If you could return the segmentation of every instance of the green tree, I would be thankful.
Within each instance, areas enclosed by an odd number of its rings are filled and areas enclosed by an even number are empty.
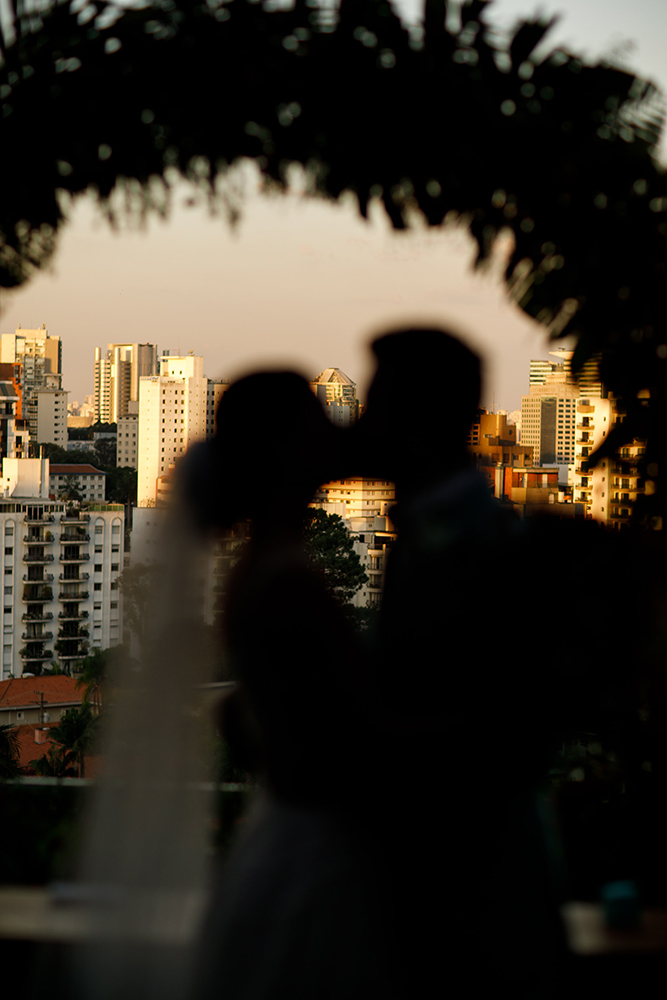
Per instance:
[[[65,712],[58,725],[50,729],[49,734],[50,739],[61,747],[66,755],[69,754],[71,760],[76,762],[79,777],[85,777],[85,755],[90,749],[96,734],[99,723],[99,717],[93,714],[90,703],[83,703],[80,709],[72,708]]]
[[[78,441],[93,441],[93,431],[92,427],[72,427],[68,429],[68,439],[71,441],[77,440]]]
[[[96,457],[96,463],[104,469],[116,468],[116,440],[112,438],[102,438],[95,443],[94,450]]]
[[[136,504],[137,494],[137,470],[131,467],[113,467],[106,469],[106,500],[112,503]]]
[[[59,491],[59,498],[68,501],[79,501],[83,500],[83,495],[79,489],[78,478],[75,474],[69,474],[65,476],[65,481],[61,485]]]
[[[57,777],[61,778],[78,776],[75,755],[61,746],[49,748],[45,755],[40,758],[31,761],[29,766],[39,777]]]
[[[18,732],[16,728],[11,725],[4,724],[0,726],[0,780],[15,778],[24,773],[18,762]]]
[[[360,559],[354,549],[353,542],[342,518],[335,514],[328,514],[320,509],[309,508],[305,518],[305,543],[312,566],[322,572],[331,593],[338,602],[345,607],[350,605],[355,595],[368,580]]]

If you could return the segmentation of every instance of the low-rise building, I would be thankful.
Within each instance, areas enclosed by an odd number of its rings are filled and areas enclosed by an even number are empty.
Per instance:
[[[41,676],[25,676],[11,678],[0,682],[0,725],[9,725],[30,724],[41,728],[46,723],[58,723],[65,712],[72,708],[80,708],[83,698],[83,690],[71,676],[49,674]]]
[[[90,465],[74,464],[55,464],[50,466],[49,483],[49,495],[54,498],[72,499],[69,495],[74,491],[78,493],[80,501],[91,502],[105,502],[105,485],[106,473]]]

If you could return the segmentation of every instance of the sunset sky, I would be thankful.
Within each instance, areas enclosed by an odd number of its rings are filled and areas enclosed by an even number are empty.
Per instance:
[[[358,382],[362,397],[371,371],[367,344],[373,335],[399,323],[434,322],[461,331],[484,355],[487,373],[484,403],[515,410],[527,388],[529,358],[548,356],[544,333],[507,301],[496,272],[475,275],[470,267],[472,246],[464,231],[428,231],[421,226],[406,234],[393,234],[378,207],[367,224],[359,218],[351,201],[336,205],[306,199],[297,193],[281,197],[260,195],[253,170],[245,169],[242,219],[233,232],[223,217],[211,218],[203,205],[188,206],[190,191],[177,187],[169,221],[152,220],[144,231],[112,232],[87,200],[78,202],[61,237],[53,268],[23,289],[2,298],[0,333],[43,324],[63,341],[64,384],[73,401],[92,391],[93,349],[109,342],[153,342],[162,348],[204,355],[206,375],[232,377],[262,366],[290,366],[311,377],[327,366],[338,366]],[[561,0],[541,6],[546,13],[564,13],[551,39],[591,58],[616,53],[624,64],[667,89],[664,51],[667,40],[667,4],[662,0]],[[537,8],[526,0],[496,0],[489,17],[498,26],[510,26],[519,15],[532,16]],[[417,0],[404,0],[396,5],[413,18],[422,6]],[[424,379],[430,375],[425,359]]]

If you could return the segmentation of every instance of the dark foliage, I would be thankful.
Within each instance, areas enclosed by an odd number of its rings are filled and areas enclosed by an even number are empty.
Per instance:
[[[18,761],[18,752],[17,731],[15,727],[5,724],[0,726],[0,780],[16,778],[23,773]]]
[[[310,560],[314,568],[323,574],[327,586],[333,597],[343,606],[349,605],[355,595],[368,580],[358,555],[355,553],[351,536],[342,519],[338,515],[328,514],[321,509],[309,508],[305,520],[304,544]]]
[[[39,14],[18,11],[16,36],[3,39],[5,63],[0,72],[2,148],[23,149],[40,135],[40,157],[4,157],[1,188],[9,194],[0,205],[0,287],[18,286],[51,257],[67,198],[93,188],[112,222],[116,217],[109,195],[118,188],[132,217],[169,209],[169,168],[174,168],[235,217],[239,210],[230,186],[217,183],[240,157],[253,157],[268,182],[283,187],[291,162],[306,167],[311,193],[333,198],[351,190],[365,216],[370,197],[379,196],[395,228],[408,226],[413,210],[433,225],[460,219],[477,241],[480,262],[489,256],[498,232],[510,230],[515,241],[505,278],[520,307],[556,335],[577,335],[576,364],[599,354],[605,378],[629,412],[610,448],[636,435],[650,439],[644,462],[654,482],[667,458],[664,427],[667,389],[667,312],[665,304],[665,238],[667,234],[667,180],[653,156],[663,122],[652,86],[609,64],[588,65],[564,50],[535,54],[552,22],[522,21],[507,40],[490,31],[484,0],[467,0],[455,30],[446,27],[447,2],[427,0],[423,35],[406,31],[386,0],[342,0],[339,9],[320,9],[317,0],[297,0],[292,11],[272,11],[251,0],[161,0],[137,11],[96,3],[57,4]],[[646,499],[646,517],[660,504],[657,491]],[[648,406],[637,404],[638,390],[652,391]]]

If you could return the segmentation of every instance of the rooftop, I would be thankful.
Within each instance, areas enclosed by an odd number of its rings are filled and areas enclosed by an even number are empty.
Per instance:
[[[311,381],[318,384],[334,383],[354,386],[356,385],[340,368],[327,368]]]
[[[82,700],[82,690],[76,687],[76,679],[66,675],[45,675],[34,677],[19,677],[0,682],[0,710],[11,708],[32,708],[40,703],[40,695],[44,696],[44,706],[51,706],[75,703],[80,704]]]
[[[68,475],[72,474],[77,475],[89,474],[106,475],[106,473],[96,468],[89,464],[50,464],[50,475]]]

